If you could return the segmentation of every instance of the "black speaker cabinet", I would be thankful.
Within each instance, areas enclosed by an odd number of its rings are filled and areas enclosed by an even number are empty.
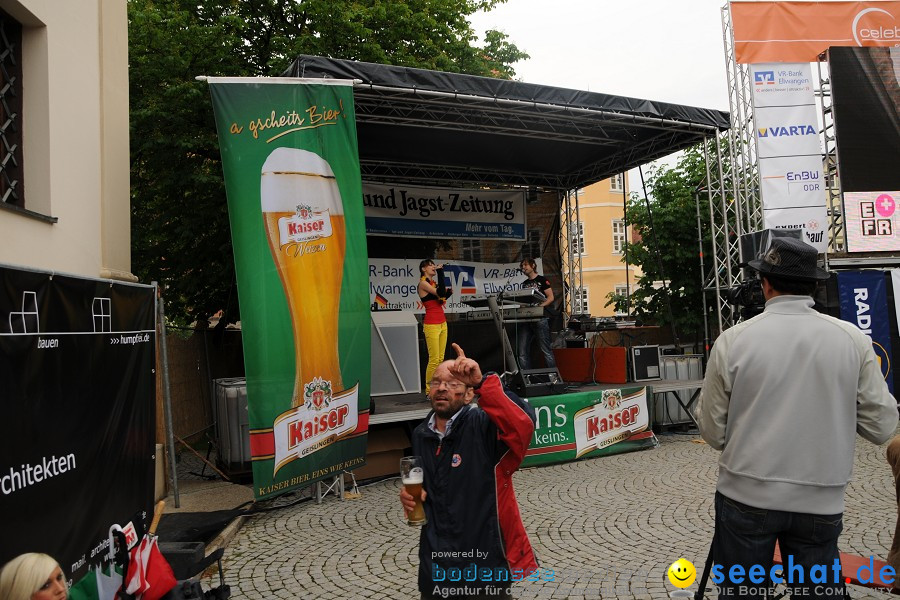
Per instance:
[[[528,398],[562,393],[565,388],[565,383],[556,368],[544,368],[538,369],[522,370],[520,373],[521,377],[513,389],[521,396]]]
[[[660,379],[660,354],[658,345],[651,345],[649,346],[635,346],[630,349],[632,367],[633,381],[642,381]]]

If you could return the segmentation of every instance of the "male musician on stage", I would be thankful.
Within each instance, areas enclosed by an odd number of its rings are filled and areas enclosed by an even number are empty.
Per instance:
[[[531,369],[531,346],[536,336],[547,368],[555,368],[556,364],[550,343],[550,316],[554,302],[554,295],[549,280],[544,276],[538,274],[536,270],[536,263],[533,258],[525,256],[520,264],[520,270],[527,276],[521,288],[536,288],[547,297],[540,305],[544,308],[544,317],[534,322],[528,322],[520,324],[518,335],[518,356],[519,366],[521,370]]]
[[[799,240],[779,237],[749,267],[758,272],[766,302],[764,312],[723,332],[713,346],[696,412],[701,436],[713,448],[721,451],[715,503],[715,527],[711,556],[724,573],[750,573],[757,565],[770,566],[777,539],[786,575],[795,573],[790,564],[804,575],[787,587],[800,589],[819,565],[832,566],[839,557],[837,541],[841,532],[845,490],[853,467],[856,434],[878,445],[890,439],[898,424],[897,403],[888,390],[870,339],[855,325],[814,311],[812,295],[817,281],[827,279],[828,273],[817,266],[817,249]],[[757,598],[766,596],[768,578],[726,579],[718,584],[720,598]],[[791,598],[844,597],[844,582],[829,577],[812,595],[791,591]]]

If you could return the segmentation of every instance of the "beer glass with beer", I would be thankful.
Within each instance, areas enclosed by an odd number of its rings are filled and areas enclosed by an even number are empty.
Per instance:
[[[338,353],[338,321],[345,250],[345,232],[343,206],[334,173],[326,160],[312,152],[295,148],[281,147],[273,150],[264,163],[261,174],[261,207],[268,244],[281,280],[292,322],[296,368],[292,407],[304,405],[305,388],[312,390],[328,389],[333,394],[343,389]]]
[[[416,456],[402,458],[400,466],[401,479],[407,493],[408,493],[415,499],[415,506],[408,516],[408,525],[413,526],[421,526],[427,523],[427,520],[421,500],[421,493],[423,488],[424,476],[421,457]]]

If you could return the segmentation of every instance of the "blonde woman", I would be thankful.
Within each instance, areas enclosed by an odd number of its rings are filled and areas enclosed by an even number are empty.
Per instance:
[[[0,597],[4,600],[65,600],[68,596],[68,588],[65,576],[58,564],[52,557],[42,553],[27,553],[18,556],[6,564],[0,572]]]

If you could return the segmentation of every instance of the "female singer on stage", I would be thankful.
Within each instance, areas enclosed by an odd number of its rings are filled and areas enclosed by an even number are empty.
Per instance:
[[[428,361],[425,374],[425,394],[430,395],[430,382],[434,372],[439,364],[444,360],[447,342],[447,324],[443,306],[452,293],[452,289],[445,286],[443,264],[436,266],[432,259],[421,260],[419,268],[421,276],[417,288],[418,295],[425,308],[423,328],[428,354]]]

